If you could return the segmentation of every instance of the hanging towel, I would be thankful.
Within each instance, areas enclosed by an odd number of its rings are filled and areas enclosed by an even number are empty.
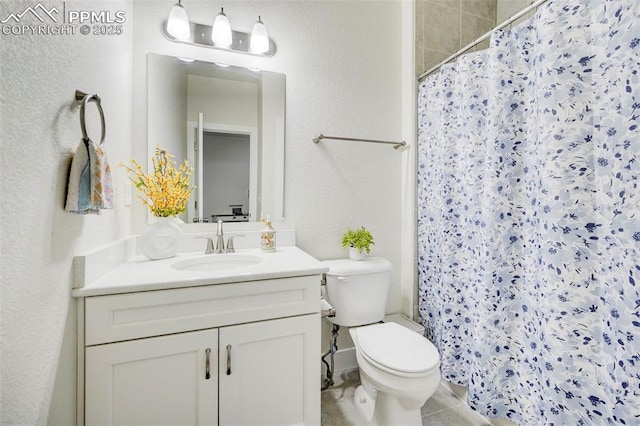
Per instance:
[[[81,214],[99,214],[100,210],[113,208],[113,190],[110,167],[103,147],[89,139],[82,139],[73,158],[69,177],[68,190],[65,210],[70,213]]]

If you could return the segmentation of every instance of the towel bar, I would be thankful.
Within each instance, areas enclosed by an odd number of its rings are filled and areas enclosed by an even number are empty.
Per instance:
[[[101,134],[100,145],[103,145],[104,143],[106,133],[106,129],[104,113],[101,104],[101,97],[97,94],[92,94],[90,95],[79,90],[76,90],[75,94],[75,98],[76,102],[80,105],[80,122],[82,134],[84,141],[89,139],[86,128],[85,115],[85,106],[88,102],[92,102],[96,103],[100,116],[101,126]]]
[[[316,136],[311,140],[316,144],[319,143],[321,140],[326,139],[340,140],[360,142],[374,143],[385,144],[389,144],[393,145],[393,148],[396,149],[403,147],[407,145],[405,141],[396,142],[394,141],[388,141],[368,139],[357,138],[343,137],[331,136],[327,136],[320,134]]]

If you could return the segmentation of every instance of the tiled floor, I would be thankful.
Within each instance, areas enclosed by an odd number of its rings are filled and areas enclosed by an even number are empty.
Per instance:
[[[353,394],[360,382],[358,369],[339,373],[334,377],[335,385],[322,392],[322,426],[365,426],[366,424],[353,404]],[[422,426],[490,426],[489,422],[481,416],[473,411],[449,389],[442,383],[436,392],[422,408]]]

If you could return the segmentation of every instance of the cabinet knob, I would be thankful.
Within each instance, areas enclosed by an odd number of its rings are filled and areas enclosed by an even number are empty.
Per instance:
[[[205,365],[205,379],[208,380],[211,378],[210,369],[210,358],[211,350],[210,348],[206,348],[205,352],[206,356]]]
[[[232,347],[229,343],[226,347],[227,353],[227,368],[226,373],[227,375],[231,375],[231,349]]]

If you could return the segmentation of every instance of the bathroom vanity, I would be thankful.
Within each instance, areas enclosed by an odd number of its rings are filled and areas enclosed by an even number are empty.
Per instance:
[[[137,259],[126,262],[73,292],[78,299],[78,424],[120,424],[263,425],[320,424],[320,277],[327,269],[319,262],[296,247],[284,247],[266,255],[258,250],[240,250],[235,254],[183,254],[173,258],[156,261]]]

